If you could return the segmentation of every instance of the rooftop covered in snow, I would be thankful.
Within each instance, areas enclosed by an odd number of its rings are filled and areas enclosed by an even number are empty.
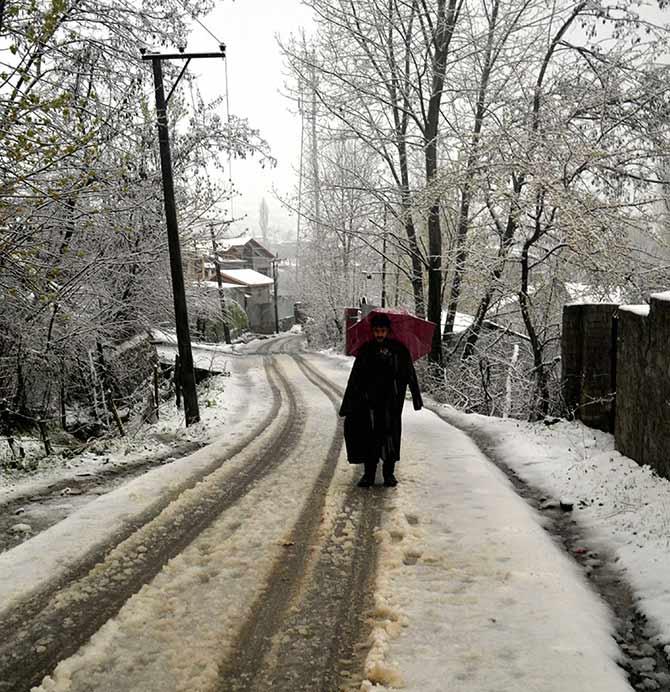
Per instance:
[[[239,285],[254,286],[264,286],[274,284],[273,279],[252,269],[223,269],[221,273],[222,278],[225,282]]]

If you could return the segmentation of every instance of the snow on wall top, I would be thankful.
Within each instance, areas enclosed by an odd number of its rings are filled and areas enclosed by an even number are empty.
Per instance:
[[[668,291],[660,292],[651,294],[651,298],[664,301],[670,301],[670,290]]]
[[[641,316],[648,316],[649,314],[650,306],[647,304],[643,304],[639,305],[620,305],[618,309],[621,311],[631,312]]]

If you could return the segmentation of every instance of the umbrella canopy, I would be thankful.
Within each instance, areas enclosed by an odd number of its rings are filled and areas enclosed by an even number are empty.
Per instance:
[[[374,339],[371,324],[372,317],[376,314],[384,314],[389,318],[391,325],[389,336],[404,344],[409,350],[412,360],[416,360],[431,351],[433,334],[436,326],[434,323],[417,317],[400,308],[375,308],[367,316],[350,327],[347,331],[348,355],[356,355],[364,344]]]

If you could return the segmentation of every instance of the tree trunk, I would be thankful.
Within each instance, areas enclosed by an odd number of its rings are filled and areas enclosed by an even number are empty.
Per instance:
[[[110,406],[114,420],[118,430],[121,437],[125,437],[125,431],[123,425],[113,398],[111,390],[109,389],[107,393],[110,404]]]
[[[155,407],[155,416],[156,420],[159,420],[160,408],[160,401],[159,378],[159,369],[157,364],[154,364],[153,371],[153,395]]]
[[[66,403],[65,379],[62,379],[60,385],[60,411],[61,427],[63,431],[67,431]]]
[[[434,51],[431,68],[432,72],[431,92],[423,134],[424,140],[426,185],[429,190],[433,183],[437,172],[438,157],[437,148],[441,102],[445,78],[447,56],[458,13],[457,0],[450,0],[447,10],[447,0],[438,0],[436,26],[435,34],[433,39]],[[427,317],[437,325],[434,333],[432,348],[429,358],[433,363],[442,364],[441,316],[442,302],[442,245],[440,215],[440,196],[433,192],[433,198],[429,207],[428,226],[429,255],[428,260],[428,306]]]
[[[548,375],[544,361],[544,345],[540,340],[536,329],[531,311],[531,300],[529,295],[530,277],[530,249],[542,235],[540,218],[543,201],[543,193],[540,189],[537,194],[536,213],[536,225],[533,233],[524,243],[521,255],[521,284],[518,296],[521,313],[532,348],[534,364],[535,386],[531,403],[530,420],[535,420],[547,414],[549,402]]]
[[[411,266],[411,282],[414,300],[415,315],[423,318],[425,314],[425,303],[423,273],[425,263],[418,245],[416,230],[411,209],[412,205],[406,137],[407,133],[410,109],[408,99],[409,78],[411,61],[411,40],[405,46],[402,67],[396,61],[391,25],[389,21],[389,30],[387,46],[391,71],[391,78],[387,84],[391,101],[396,147],[398,154],[399,180],[396,171],[392,171],[399,184],[401,199],[401,208],[405,231],[408,241]],[[408,25],[408,36],[411,36],[417,5],[413,3],[411,9],[411,14]],[[395,10],[393,1],[389,0],[388,9],[388,18],[392,17]]]
[[[455,317],[462,289],[462,284],[467,261],[467,252],[466,243],[469,227],[469,214],[472,198],[474,179],[476,174],[479,157],[479,146],[486,108],[486,95],[494,60],[493,55],[493,43],[499,6],[500,2],[496,1],[493,6],[489,26],[483,69],[478,91],[473,130],[471,135],[466,167],[464,184],[462,189],[455,243],[456,251],[454,270],[451,282],[450,293],[443,335],[444,339],[453,332]]]
[[[408,240],[411,265],[411,281],[414,298],[415,313],[419,317],[425,317],[425,304],[423,278],[423,265],[422,258],[419,248],[411,208],[412,203],[410,189],[407,150],[405,138],[405,133],[402,128],[407,126],[406,121],[403,125],[396,117],[397,122],[396,127],[397,136],[396,141],[399,157],[399,168],[401,187],[401,206],[405,232]]]
[[[44,419],[40,418],[38,421],[38,425],[40,432],[46,455],[49,456],[53,454],[53,449],[50,440],[46,423]]]
[[[386,223],[386,214],[385,212],[383,237],[382,254],[382,268],[381,283],[382,281],[381,290],[381,307],[386,308],[387,298],[386,284],[387,282],[387,256],[386,258],[387,248]]]
[[[23,373],[23,352],[21,339],[20,338],[17,346],[16,363],[16,388],[13,407],[15,411],[22,415],[27,415],[27,397],[24,374]]]

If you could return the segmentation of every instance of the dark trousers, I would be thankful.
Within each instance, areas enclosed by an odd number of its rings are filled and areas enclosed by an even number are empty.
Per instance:
[[[369,461],[366,461],[364,465],[364,475],[373,482],[375,478],[378,462],[377,460],[373,460]],[[384,479],[387,479],[394,475],[395,461],[391,461],[383,460],[382,469]]]

